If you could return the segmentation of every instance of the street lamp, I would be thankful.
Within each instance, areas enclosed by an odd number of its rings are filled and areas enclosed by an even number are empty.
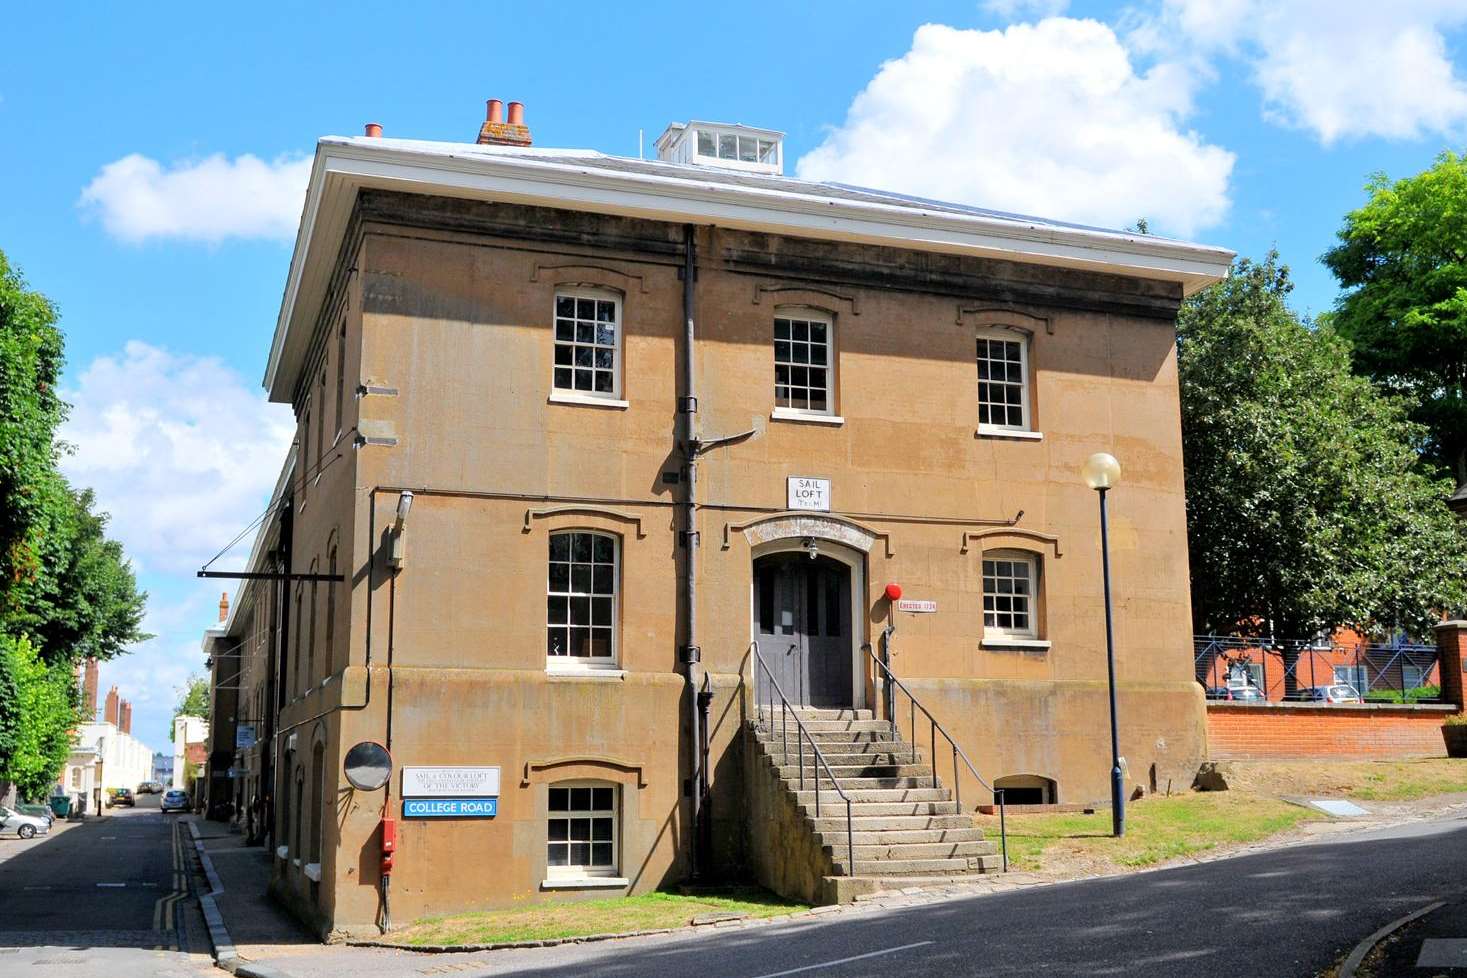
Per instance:
[[[1125,797],[1119,750],[1113,624],[1108,543],[1107,492],[1120,481],[1121,467],[1117,460],[1108,453],[1095,453],[1086,460],[1081,469],[1086,484],[1098,492],[1100,518],[1102,567],[1105,610],[1112,758],[1112,795],[1113,835],[1118,838],[1124,835],[1125,814],[1124,809]]]

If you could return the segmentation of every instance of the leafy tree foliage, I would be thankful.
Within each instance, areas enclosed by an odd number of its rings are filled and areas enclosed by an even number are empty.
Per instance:
[[[195,716],[210,719],[210,683],[208,677],[193,677],[181,693],[173,714],[175,720],[182,715]],[[171,741],[174,737],[173,726],[170,724],[169,735]]]
[[[1260,263],[1240,259],[1227,279],[1187,300],[1178,318],[1179,353],[1194,618],[1197,631],[1302,637],[1344,625],[1368,630],[1401,628],[1425,635],[1441,610],[1461,610],[1466,603],[1467,541],[1458,522],[1443,504],[1451,485],[1424,469],[1415,449],[1426,435],[1423,428],[1408,419],[1406,401],[1379,393],[1367,379],[1352,374],[1349,345],[1329,327],[1310,329],[1286,305],[1291,286],[1287,269],[1272,252]]]
[[[63,363],[63,343],[54,306],[42,294],[30,290],[0,252],[0,505],[0,598],[5,597],[6,587],[36,569],[37,558],[28,545],[30,531],[44,504],[43,489],[49,474],[53,472],[57,452],[52,437],[66,410],[55,390]]]
[[[54,471],[47,476],[37,494],[44,500],[33,528],[31,546],[40,560],[33,573],[17,584],[18,599],[9,620],[11,628],[28,634],[43,656],[50,662],[76,661],[83,658],[109,659],[124,651],[127,645],[151,637],[139,630],[147,594],[137,589],[136,580],[119,543],[105,538],[107,515],[93,512],[94,498],[91,490],[75,491]]]
[[[28,286],[0,252],[0,789],[13,782],[25,796],[43,795],[64,765],[79,716],[75,667],[84,657],[111,658],[145,637],[140,628],[145,600],[119,544],[105,538],[107,515],[95,512],[92,493],[71,488],[55,467],[62,448],[55,435],[67,409],[55,390],[63,363],[63,341],[53,303]]]
[[[15,639],[0,635],[0,657],[9,661],[6,668],[13,677],[21,721],[11,750],[5,759],[5,777],[14,783],[22,798],[42,798],[46,796],[58,773],[63,769],[71,747],[73,730],[80,720],[79,693],[72,668],[64,663],[47,663],[25,636]]]
[[[1459,484],[1467,483],[1467,159],[1447,151],[1427,171],[1395,182],[1378,173],[1367,187],[1371,197],[1365,205],[1347,215],[1336,246],[1322,258],[1345,289],[1331,318],[1335,329],[1353,344],[1356,368],[1390,391],[1413,397],[1412,417],[1426,427],[1424,445],[1429,460],[1451,467]]]

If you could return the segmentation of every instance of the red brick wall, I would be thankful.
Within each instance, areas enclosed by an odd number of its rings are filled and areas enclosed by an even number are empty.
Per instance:
[[[1396,706],[1341,704],[1229,704],[1225,702],[1207,703],[1209,754],[1215,760],[1326,758],[1401,758],[1445,755],[1445,750],[1440,728],[1445,717],[1457,709],[1449,706]]]

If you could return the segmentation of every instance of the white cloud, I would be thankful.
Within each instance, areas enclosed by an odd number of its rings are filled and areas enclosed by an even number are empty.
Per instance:
[[[1069,0],[984,0],[981,7],[991,15],[1007,20],[1026,18],[1041,19],[1058,15],[1063,13],[1069,8]]]
[[[77,448],[61,462],[64,472],[75,484],[94,488],[99,507],[112,515],[108,534],[121,541],[143,571],[188,574],[213,555],[265,507],[295,431],[289,407],[269,403],[235,372],[217,359],[175,354],[139,341],[129,341],[119,355],[99,357],[82,372],[77,389],[62,392],[73,408],[60,436]]]
[[[81,193],[80,206],[99,215],[108,232],[131,243],[153,238],[179,238],[214,243],[230,238],[292,239],[297,231],[312,160],[285,155],[268,162],[248,153],[231,160],[221,154],[165,166],[136,152],[104,166]]]
[[[1267,116],[1274,121],[1313,132],[1325,145],[1343,138],[1374,136],[1407,139],[1428,135],[1460,135],[1467,123],[1467,84],[1450,60],[1445,32],[1467,22],[1467,5],[1460,0],[1400,0],[1394,3],[1358,0],[1165,0],[1160,13],[1143,28],[1148,44],[1191,48],[1205,55],[1223,54],[1245,60],[1264,96]]]
[[[1094,21],[1053,18],[993,31],[964,30],[930,24],[917,29],[910,52],[885,64],[852,103],[845,122],[796,165],[801,178],[846,182],[1054,218],[1119,227],[1146,216],[1157,229],[1186,236],[1221,221],[1228,207],[1227,187],[1235,156],[1185,128],[1196,78],[1191,69],[1165,62],[1139,74],[1112,28]]]

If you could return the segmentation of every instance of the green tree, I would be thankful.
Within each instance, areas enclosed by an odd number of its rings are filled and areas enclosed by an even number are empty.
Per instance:
[[[1429,460],[1451,468],[1459,484],[1467,484],[1467,158],[1446,151],[1425,172],[1393,182],[1384,174],[1376,174],[1367,186],[1368,203],[1346,215],[1337,245],[1322,257],[1344,289],[1331,318],[1335,328],[1352,343],[1355,367],[1388,391],[1412,397],[1411,416],[1427,430],[1422,445]]]
[[[45,296],[27,288],[23,279],[0,251],[0,620],[5,612],[9,587],[36,569],[38,561],[29,545],[31,529],[45,503],[41,493],[47,475],[54,470],[56,455],[53,432],[64,417],[65,406],[57,394],[57,383],[63,364],[63,343],[55,308]]]
[[[93,512],[94,498],[91,490],[75,491],[53,471],[44,477],[36,495],[43,501],[32,527],[30,549],[39,559],[35,571],[16,585],[9,628],[28,634],[49,662],[77,661],[89,657],[105,660],[122,653],[128,645],[151,637],[140,630],[147,594],[138,590],[134,574],[119,543],[105,538],[107,515]]]
[[[0,658],[7,660],[6,669],[14,679],[19,728],[9,751],[0,755],[0,780],[13,782],[22,798],[44,798],[64,766],[71,747],[72,732],[80,721],[79,693],[71,666],[66,663],[48,664],[26,638],[13,639],[0,635]]]
[[[1328,327],[1311,329],[1290,310],[1285,300],[1292,287],[1286,269],[1272,252],[1261,264],[1240,259],[1227,279],[1187,300],[1178,318],[1178,336],[1194,623],[1199,632],[1303,637],[1340,626],[1428,633],[1438,611],[1461,609],[1467,601],[1467,537],[1443,504],[1451,485],[1424,470],[1416,450],[1425,431],[1406,417],[1406,405],[1352,372],[1348,344]]]
[[[200,676],[191,679],[181,692],[173,713],[174,719],[182,715],[202,717],[206,720],[210,718],[210,682],[208,678]],[[170,723],[169,734],[170,741],[174,739],[173,725]]]

